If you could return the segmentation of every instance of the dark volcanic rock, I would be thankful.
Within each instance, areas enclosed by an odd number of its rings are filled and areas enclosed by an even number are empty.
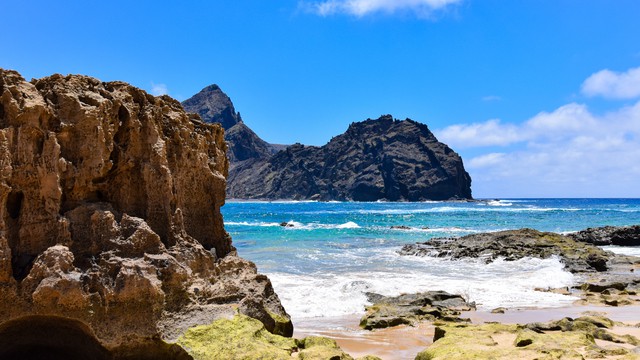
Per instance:
[[[406,324],[412,324],[418,321],[440,319],[457,322],[467,320],[458,318],[462,311],[475,310],[475,304],[467,303],[462,296],[448,293],[443,291],[430,291],[428,292],[413,294],[405,294],[395,297],[389,297],[373,293],[366,293],[368,300],[374,304],[366,308],[367,312],[362,318],[360,322],[360,326],[368,330],[379,328],[383,328]]]
[[[351,124],[345,133],[336,137],[322,147],[295,145],[290,146],[267,160],[239,165],[229,174],[228,195],[233,198],[339,200],[370,201],[383,200],[398,201],[445,200],[457,198],[471,199],[471,180],[458,154],[435,138],[426,125],[410,120],[398,121],[388,115],[380,118]]]
[[[640,246],[640,225],[635,225],[631,226],[618,227],[608,226],[595,228],[591,228],[567,235],[575,240],[601,246],[606,245],[635,246]]]
[[[210,85],[202,90],[197,94],[182,103],[186,111],[199,114],[204,121],[210,123],[220,123],[223,127],[225,131],[225,140],[228,145],[228,155],[230,162],[229,172],[233,174],[238,164],[247,161],[252,163],[258,160],[265,160],[283,147],[279,145],[272,145],[263,140],[244,124],[240,115],[235,109],[233,104],[229,97],[216,85]]]
[[[272,200],[277,199],[290,199],[374,201],[378,200],[405,201],[471,199],[471,180],[458,154],[444,144],[438,142],[427,126],[411,120],[399,121],[388,115],[375,120],[353,123],[345,133],[333,138],[326,146],[319,147],[296,144],[289,147],[267,143],[246,126],[227,95],[216,85],[211,85],[183,103],[185,110],[199,114],[205,122],[218,122],[223,126],[228,147],[228,156],[230,161],[227,194],[231,198]]]
[[[560,257],[567,271],[574,272],[607,271],[607,261],[614,257],[614,254],[603,250],[595,246],[575,241],[569,237],[558,234],[526,229],[490,233],[474,234],[454,239],[434,239],[425,243],[406,245],[398,252],[402,255],[432,256],[439,257],[450,257],[454,259],[473,258],[484,258],[488,263],[501,256],[507,260],[515,260],[527,257],[548,258],[555,255]]]
[[[197,94],[181,103],[186,111],[199,114],[202,119],[206,122],[213,123],[220,123],[226,131],[241,121],[240,113],[237,113],[231,100],[220,88],[219,86],[214,84],[206,87]]]

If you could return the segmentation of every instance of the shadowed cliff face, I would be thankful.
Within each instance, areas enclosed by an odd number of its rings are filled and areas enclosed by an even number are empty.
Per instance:
[[[227,193],[233,198],[342,200],[369,201],[384,200],[395,201],[445,200],[454,198],[471,199],[471,180],[458,154],[443,143],[438,142],[427,126],[411,120],[398,121],[389,116],[384,116],[379,119],[353,123],[345,133],[332,139],[329,143],[321,147],[294,145],[266,160],[239,165],[229,176]]]
[[[153,346],[159,341],[170,341],[195,324],[207,324],[218,318],[233,315],[237,309],[264,322],[268,329],[291,329],[270,317],[269,313],[280,315],[276,319],[289,321],[267,277],[257,274],[255,265],[236,256],[229,236],[224,229],[220,208],[224,203],[228,163],[222,127],[201,122],[196,115],[187,115],[178,101],[166,96],[154,97],[123,82],[104,82],[85,76],[53,76],[27,82],[16,72],[0,69],[0,300],[0,329],[10,334],[15,332],[5,323],[34,315],[56,316],[75,320],[86,327],[100,345],[115,355],[120,350]],[[33,345],[46,350],[45,343]]]

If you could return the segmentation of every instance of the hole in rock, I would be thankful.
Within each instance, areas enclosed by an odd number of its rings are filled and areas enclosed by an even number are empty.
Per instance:
[[[130,116],[130,114],[126,107],[122,105],[119,107],[118,114],[118,119],[123,123],[124,123],[129,120]]]
[[[12,266],[13,276],[17,281],[21,281],[28,276],[33,265],[34,259],[35,261],[36,256],[31,255],[27,254],[14,254],[12,257]]]
[[[86,326],[80,322],[60,317],[42,316],[31,316],[10,321],[0,326],[0,359],[12,359],[33,360],[38,359],[61,360],[78,360],[91,359],[102,360],[112,359],[110,353],[103,347],[99,343]]]
[[[191,356],[178,345],[167,344],[157,340],[151,340],[147,343],[141,345],[120,347],[110,351],[101,345],[88,326],[79,321],[57,316],[47,316],[35,315],[9,321],[0,326],[0,360],[18,359],[23,360],[145,360],[194,360]]]
[[[5,114],[4,107],[4,106],[1,102],[0,105],[0,120],[3,120],[4,118],[4,112]]]
[[[6,202],[7,211],[10,217],[15,220],[19,217],[22,204],[24,198],[24,194],[20,191],[11,191],[7,198],[7,204]]]

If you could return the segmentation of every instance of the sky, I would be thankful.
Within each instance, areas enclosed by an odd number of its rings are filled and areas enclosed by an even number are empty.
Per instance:
[[[427,124],[437,137],[460,154],[473,180],[473,193],[476,198],[539,197],[640,197],[640,0],[521,0],[312,0],[110,1],[31,1],[10,1],[2,4],[0,67],[19,71],[26,79],[45,77],[53,73],[90,75],[104,81],[123,80],[157,95],[167,94],[183,101],[214,82],[230,96],[247,125],[269,143],[321,145],[345,131],[350,123],[390,113],[398,119],[410,118]]]

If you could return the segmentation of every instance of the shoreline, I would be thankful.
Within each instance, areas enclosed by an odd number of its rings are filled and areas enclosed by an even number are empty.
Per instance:
[[[414,326],[404,325],[383,329],[371,330],[365,330],[359,327],[359,322],[362,315],[355,314],[335,317],[307,318],[297,320],[294,324],[294,337],[299,338],[310,336],[321,336],[334,339],[343,350],[355,358],[367,355],[377,356],[384,360],[401,360],[414,359],[416,355],[433,343],[433,338],[436,326],[431,322],[423,321]],[[608,306],[575,304],[570,306],[554,308],[524,308],[508,309],[502,314],[495,314],[486,310],[462,312],[461,318],[470,318],[472,324],[478,324],[496,322],[503,324],[521,324],[559,320],[566,317],[576,318],[586,314],[600,314],[618,323],[612,331],[620,335],[627,334],[640,337],[640,305],[632,305],[616,307]]]

